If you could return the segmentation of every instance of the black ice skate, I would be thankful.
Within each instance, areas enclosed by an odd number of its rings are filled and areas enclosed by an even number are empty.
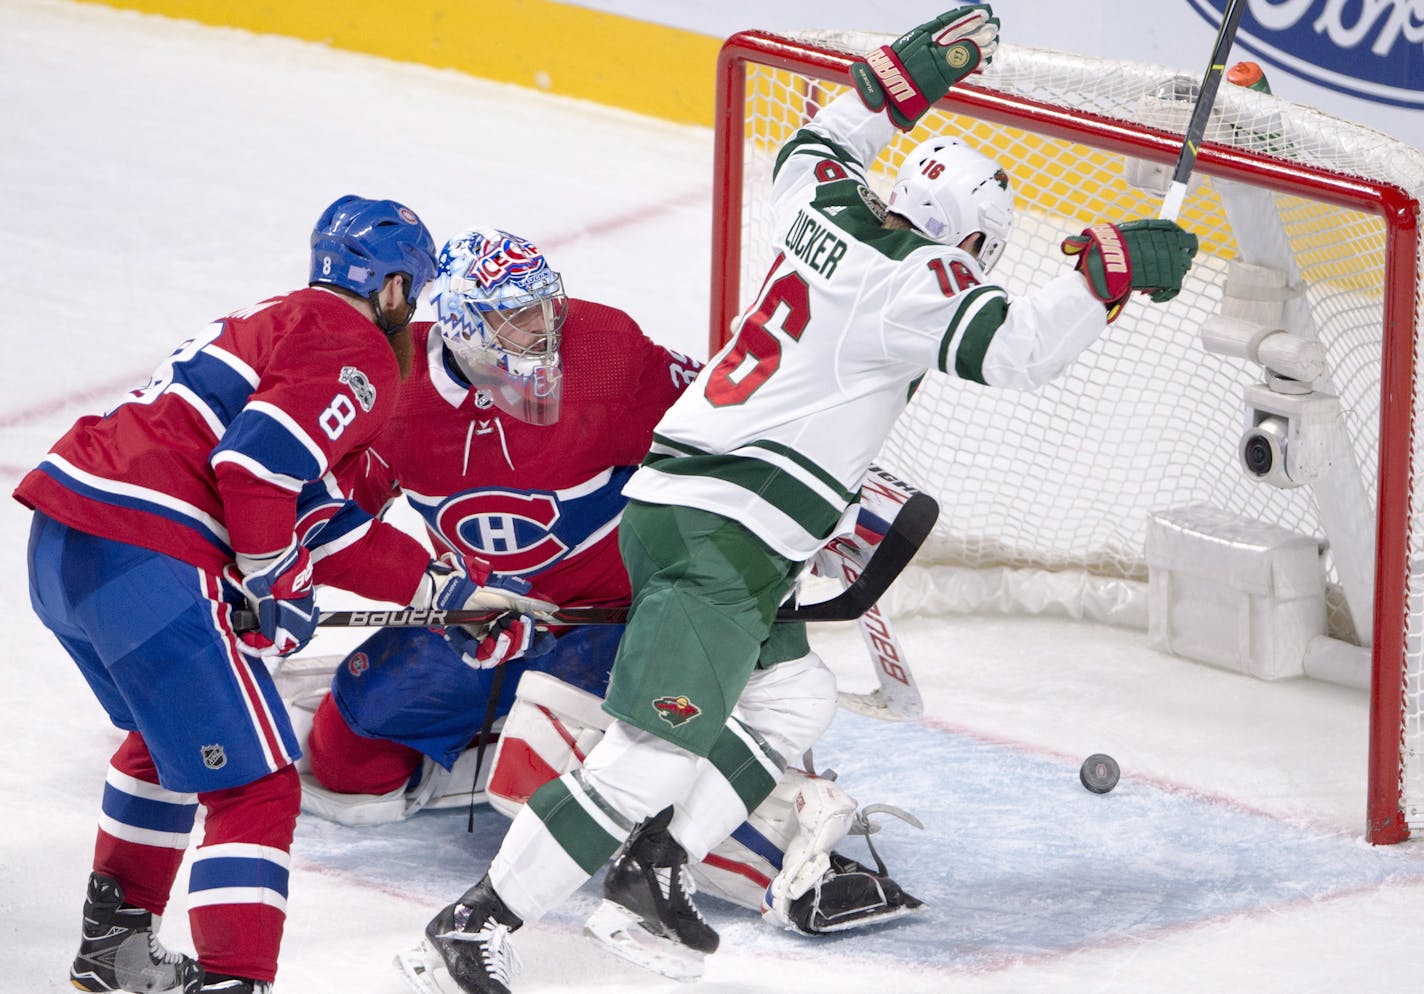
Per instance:
[[[493,889],[486,876],[455,903],[442,910],[426,927],[425,940],[420,947],[397,956],[396,965],[411,986],[424,994],[510,994],[511,979],[522,968],[509,934],[522,925],[522,920],[508,910]]]
[[[667,830],[673,812],[670,808],[636,828],[605,878],[603,893],[604,900],[585,925],[585,933],[622,958],[673,979],[691,980],[701,976],[704,956],[716,951],[720,940],[715,930],[708,925],[691,899],[696,887],[687,866],[687,855]]]
[[[81,946],[70,970],[70,981],[75,988],[88,992],[128,991],[155,994],[166,992],[197,993],[203,978],[201,967],[190,957],[167,950],[157,939],[159,919],[146,910],[124,902],[122,888],[114,878],[91,872],[84,905]]]
[[[809,935],[848,930],[868,925],[884,923],[922,908],[923,902],[907,893],[886,874],[882,865],[877,872],[840,853],[831,852],[830,867],[817,884],[791,903],[789,915],[794,930]]]
[[[228,975],[214,975],[208,974],[199,994],[269,994],[271,987],[268,983],[247,978]]]

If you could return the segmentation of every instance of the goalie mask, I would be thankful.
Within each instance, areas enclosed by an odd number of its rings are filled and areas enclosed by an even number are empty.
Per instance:
[[[527,423],[546,426],[558,420],[561,392],[560,339],[569,304],[560,275],[552,270],[536,246],[520,237],[494,229],[471,229],[452,238],[441,250],[432,299],[444,344],[462,373],[475,389],[484,393],[502,411]]]
[[[917,231],[936,242],[957,247],[966,238],[977,233],[984,235],[977,259],[986,275],[1002,255],[1012,223],[1013,197],[1007,174],[996,163],[955,138],[941,136],[925,141],[904,158],[886,207],[910,221]]]

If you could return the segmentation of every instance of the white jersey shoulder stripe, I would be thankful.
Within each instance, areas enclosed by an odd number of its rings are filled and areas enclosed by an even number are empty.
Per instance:
[[[50,453],[39,465],[51,467],[62,476],[88,491],[87,495],[106,502],[127,507],[152,505],[156,512],[167,518],[190,519],[201,530],[213,535],[226,545],[229,533],[222,523],[196,506],[167,493],[139,485],[108,479],[82,470],[55,453]]]

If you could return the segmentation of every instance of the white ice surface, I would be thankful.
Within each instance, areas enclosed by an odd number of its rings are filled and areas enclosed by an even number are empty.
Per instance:
[[[928,703],[924,722],[896,726],[843,715],[818,753],[862,802],[892,801],[921,815],[925,833],[892,824],[876,838],[896,877],[931,908],[894,928],[814,942],[771,931],[747,914],[712,901],[707,911],[725,938],[697,991],[1010,994],[1424,991],[1424,861],[1416,844],[1376,850],[1363,843],[1367,710],[1365,694],[1307,681],[1268,685],[1147,651],[1143,633],[1053,620],[911,618],[897,623]],[[400,199],[419,209],[439,239],[470,223],[491,223],[532,237],[554,257],[571,292],[627,308],[653,337],[679,350],[705,354],[712,135],[593,106],[310,46],[49,0],[0,0],[0,265],[6,289],[0,320],[11,360],[0,367],[0,474],[8,488],[73,421],[141,381],[172,346],[214,316],[304,282],[309,224],[329,201],[346,192]],[[0,670],[0,723],[8,759],[0,773],[0,949],[0,992],[71,991],[67,982],[106,758],[118,739],[71,663],[29,612],[23,566],[28,514],[8,501],[0,508],[0,614],[11,650]],[[445,812],[369,834],[310,821],[298,831],[279,993],[397,994],[391,955],[417,939],[426,920],[481,873],[504,822],[485,811],[469,837],[463,812]],[[592,887],[561,914],[518,935],[526,970],[519,992],[687,990],[611,960],[577,935]],[[815,641],[851,689],[863,689],[869,672],[853,626],[823,626]],[[1098,750],[1114,754],[1125,772],[1118,790],[1099,798],[1077,786],[1077,763]],[[191,949],[179,891],[163,932],[172,945]],[[321,635],[312,652],[340,651],[340,636]]]

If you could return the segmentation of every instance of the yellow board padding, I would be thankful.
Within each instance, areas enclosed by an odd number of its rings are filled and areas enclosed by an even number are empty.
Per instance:
[[[375,0],[172,0],[88,0],[108,6],[321,43],[340,49],[463,72],[481,78],[536,88],[557,95],[583,99],[681,123],[711,126],[714,112],[715,67],[721,39],[549,0],[407,0],[393,5]]]

